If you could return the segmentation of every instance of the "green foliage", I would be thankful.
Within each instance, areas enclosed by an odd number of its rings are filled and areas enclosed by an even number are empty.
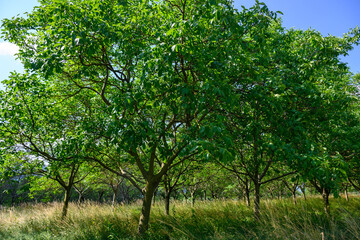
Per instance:
[[[0,117],[1,181],[15,176],[40,174],[57,181],[66,189],[78,184],[96,165],[130,181],[144,196],[144,212],[149,213],[152,195],[163,177],[182,170],[178,166],[190,165],[195,161],[205,163],[213,168],[212,162],[217,161],[224,167],[237,166],[235,173],[245,175],[253,182],[258,192],[260,185],[280,177],[286,171],[295,171],[321,189],[336,192],[345,178],[357,180],[359,151],[356,143],[359,131],[357,75],[352,76],[340,58],[360,42],[360,29],[355,28],[341,38],[330,36],[325,37],[315,30],[284,29],[275,12],[270,11],[265,4],[257,1],[253,7],[237,12],[230,0],[186,1],[168,0],[164,1],[130,0],[90,0],[56,1],[41,0],[40,5],[24,17],[16,17],[2,20],[2,38],[21,47],[18,56],[25,68],[25,74],[14,73],[4,82],[6,89],[0,95]],[[193,170],[192,175],[183,177],[194,186],[208,178],[216,179],[223,174]]]

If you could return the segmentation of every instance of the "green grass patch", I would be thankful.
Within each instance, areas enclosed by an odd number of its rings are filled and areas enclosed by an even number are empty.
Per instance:
[[[252,239],[321,239],[322,234],[327,239],[360,239],[360,198],[352,197],[348,202],[343,199],[331,199],[331,217],[323,213],[322,199],[314,197],[305,201],[300,199],[295,206],[291,200],[264,200],[261,205],[261,221],[256,221],[253,216],[253,209],[245,206],[242,202],[232,201],[215,201],[197,202],[195,207],[191,207],[190,203],[180,202],[171,203],[171,216],[164,215],[164,206],[161,202],[152,207],[151,221],[149,230],[143,238],[137,235],[137,226],[141,207],[139,203],[126,206],[119,205],[114,208],[107,204],[100,204],[89,202],[80,205],[71,203],[68,217],[64,220],[60,220],[61,203],[26,205],[0,210],[0,239],[37,240],[50,239],[54,240],[85,239],[104,240],[119,239]]]

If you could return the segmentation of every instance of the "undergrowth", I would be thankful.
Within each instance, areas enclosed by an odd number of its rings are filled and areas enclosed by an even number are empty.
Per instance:
[[[137,235],[137,226],[141,208],[140,204],[110,206],[112,205],[87,202],[79,205],[74,203],[70,205],[68,217],[64,220],[60,220],[61,208],[61,203],[40,204],[27,204],[16,207],[1,209],[0,214],[0,239],[38,240],[49,239],[55,240],[84,239],[104,240],[119,239],[236,239],[360,239],[360,198],[354,197],[347,201],[343,199],[331,199],[331,215],[327,216],[323,211],[322,199],[314,197],[305,201],[300,199],[295,206],[291,200],[266,200],[261,203],[261,219],[257,222],[253,216],[252,208],[248,208],[241,202],[228,200],[224,201],[213,201],[197,202],[193,208],[187,202],[178,202],[172,203],[170,216],[164,215],[164,207],[162,203],[157,203],[152,209],[150,228],[145,236],[141,237]]]

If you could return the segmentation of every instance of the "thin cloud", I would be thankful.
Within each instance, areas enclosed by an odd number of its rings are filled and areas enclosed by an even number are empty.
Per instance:
[[[16,45],[8,42],[0,42],[0,56],[14,56],[17,52],[18,54],[19,49],[20,48]]]

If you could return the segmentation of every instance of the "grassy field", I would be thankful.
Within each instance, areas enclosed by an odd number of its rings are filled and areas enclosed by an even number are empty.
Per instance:
[[[171,216],[164,216],[164,204],[158,203],[152,208],[151,223],[146,239],[294,239],[360,239],[360,198],[352,197],[349,202],[342,199],[331,199],[332,214],[329,218],[323,213],[322,199],[314,197],[305,201],[299,200],[297,205],[293,204],[291,200],[268,200],[262,202],[262,220],[254,221],[252,209],[245,206],[242,202],[230,201],[213,201],[199,202],[192,208],[189,203],[179,202],[171,205]],[[26,239],[126,239],[141,239],[136,233],[140,209],[140,204],[111,207],[111,205],[88,202],[80,205],[70,204],[69,214],[66,220],[60,220],[61,203],[26,205],[0,210],[0,239],[15,239],[19,240]]]

